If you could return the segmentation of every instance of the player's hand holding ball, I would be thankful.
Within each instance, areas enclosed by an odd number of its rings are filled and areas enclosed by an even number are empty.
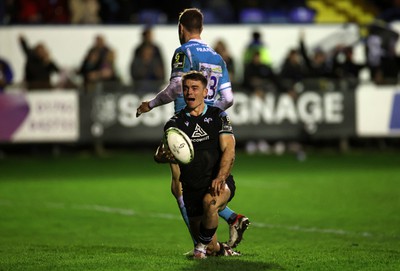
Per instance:
[[[178,162],[175,158],[171,151],[170,151],[168,147],[163,140],[160,145],[157,149],[155,154],[154,156],[154,160],[158,163],[170,163],[177,164]]]
[[[189,164],[193,160],[194,156],[194,150],[193,145],[189,137],[181,130],[175,127],[169,127],[165,132],[164,140],[157,150],[155,157],[154,157],[157,162],[162,163],[172,163]]]

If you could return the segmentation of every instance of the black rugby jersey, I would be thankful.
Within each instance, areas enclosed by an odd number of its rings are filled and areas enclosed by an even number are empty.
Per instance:
[[[186,189],[193,189],[208,188],[211,184],[212,180],[217,176],[218,172],[222,153],[220,148],[219,135],[223,133],[233,134],[232,126],[226,113],[217,107],[206,105],[204,112],[199,116],[192,116],[182,110],[173,116],[165,125],[164,131],[171,127],[177,127],[186,133],[192,141],[194,148],[194,160],[188,165],[179,164],[181,173],[180,180]]]

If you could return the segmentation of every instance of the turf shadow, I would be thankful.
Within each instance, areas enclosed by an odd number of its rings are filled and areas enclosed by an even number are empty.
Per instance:
[[[245,270],[253,271],[264,270],[284,270],[286,269],[276,263],[270,263],[247,260],[243,258],[235,257],[236,258],[230,257],[212,257],[202,260],[191,260],[193,264],[186,266],[180,270],[185,271],[194,271],[215,270],[222,271]]]

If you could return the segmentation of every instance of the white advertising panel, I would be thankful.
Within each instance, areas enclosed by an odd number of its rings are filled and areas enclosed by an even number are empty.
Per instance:
[[[63,92],[54,92],[44,91],[42,92],[35,92],[26,94],[25,98],[29,109],[23,121],[12,135],[11,140],[13,142],[62,142],[77,141],[79,137],[79,102],[77,93],[73,91]]]
[[[375,86],[371,87],[365,86],[357,89],[356,100],[356,131],[358,136],[371,137],[400,136],[400,86]]]

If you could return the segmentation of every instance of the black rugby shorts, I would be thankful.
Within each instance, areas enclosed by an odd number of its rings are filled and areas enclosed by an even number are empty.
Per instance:
[[[193,217],[202,216],[203,214],[203,199],[206,194],[209,193],[209,188],[199,189],[193,190],[195,189],[189,189],[184,186],[183,193],[183,197],[188,217]],[[229,188],[231,193],[228,202],[232,200],[235,194],[236,189],[235,182],[232,175],[231,175],[227,178],[226,183]]]

